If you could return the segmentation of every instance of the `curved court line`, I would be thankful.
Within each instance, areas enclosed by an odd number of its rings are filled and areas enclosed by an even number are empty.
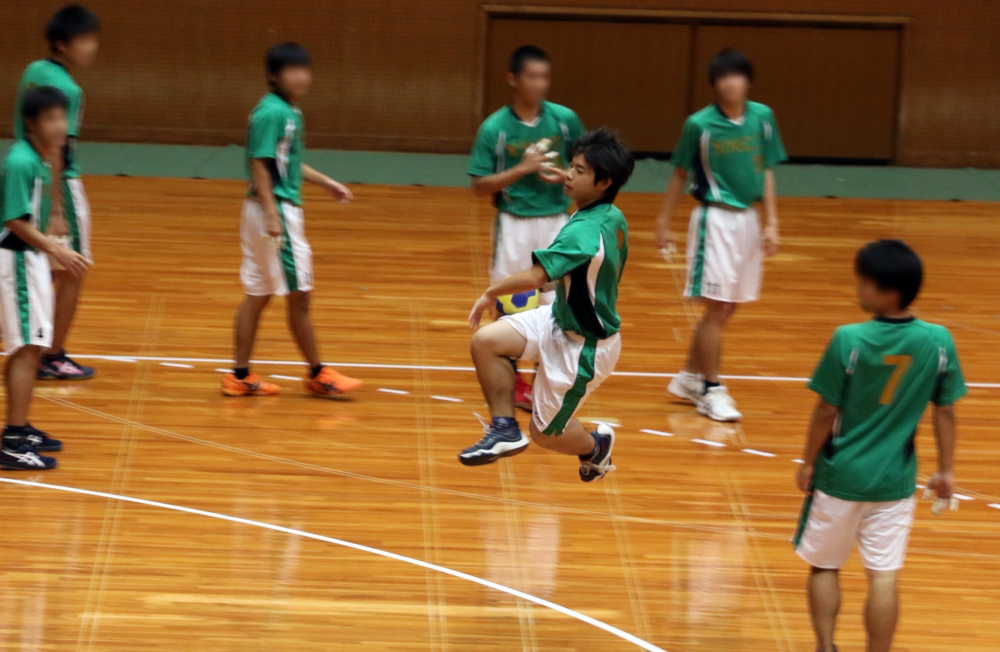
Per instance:
[[[243,524],[311,539],[328,543],[406,563],[445,574],[493,589],[553,610],[598,628],[650,652],[667,652],[661,648],[604,622],[563,606],[500,584],[442,566],[368,546],[273,524],[187,507],[126,496],[70,487],[4,478],[0,478],[0,482],[59,491],[122,501]]]

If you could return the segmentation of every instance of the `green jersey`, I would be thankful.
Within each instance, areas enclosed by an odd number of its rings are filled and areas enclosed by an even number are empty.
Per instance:
[[[44,233],[47,229],[51,202],[51,179],[50,168],[28,140],[18,140],[10,148],[0,170],[0,214],[4,227],[0,237],[0,247],[19,251],[34,250],[7,229],[7,223],[13,220],[28,219],[35,228]]]
[[[277,199],[301,205],[302,163],[304,123],[300,109],[289,103],[276,93],[272,92],[264,96],[251,112],[246,139],[246,166],[250,186],[248,195],[256,194],[249,162],[254,159],[265,159],[271,174],[273,193]]]
[[[737,120],[728,119],[718,106],[713,104],[690,116],[686,121],[679,141],[672,155],[671,164],[689,171],[689,188],[693,196],[703,203],[723,204],[739,209],[748,208],[763,197],[765,171],[787,159],[772,109],[762,104],[747,101],[743,116]]]
[[[918,423],[929,400],[940,406],[950,405],[964,395],[966,389],[952,337],[945,327],[914,319],[878,318],[867,322],[843,326],[836,330],[808,386],[840,411],[838,423],[815,463],[814,487],[843,500],[882,502],[904,499],[914,494],[917,463],[914,441]]]
[[[500,109],[486,119],[480,127],[472,151],[467,171],[470,176],[482,177],[505,171],[519,164],[526,149],[546,138],[553,142],[550,150],[560,155],[553,163],[565,167],[570,162],[575,141],[584,131],[583,124],[574,112],[566,107],[543,101],[538,117],[531,123],[522,122],[509,106]],[[546,183],[535,173],[524,176],[495,195],[494,202],[498,210],[519,217],[539,217],[556,215],[565,212],[571,203],[560,184]]]
[[[554,319],[561,329],[575,333],[589,339],[604,339],[619,332],[621,321],[616,309],[619,282],[628,256],[627,223],[621,211],[611,203],[601,200],[576,212],[562,229],[550,247],[533,252],[533,260],[543,267],[551,280],[557,281],[555,302],[552,309]]]
[[[68,136],[63,173],[65,178],[80,178],[80,170],[76,158],[76,144],[84,114],[84,98],[82,89],[75,81],[68,70],[60,63],[53,60],[38,60],[28,65],[22,76],[18,89],[15,110],[14,135],[16,139],[22,139],[25,135],[21,110],[23,94],[32,88],[40,86],[51,86],[62,92],[68,100]]]

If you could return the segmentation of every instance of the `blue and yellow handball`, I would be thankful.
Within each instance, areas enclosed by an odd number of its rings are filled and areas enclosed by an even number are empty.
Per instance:
[[[509,295],[505,295],[497,297],[496,304],[496,309],[499,315],[510,315],[538,308],[540,295],[538,290],[530,291]]]

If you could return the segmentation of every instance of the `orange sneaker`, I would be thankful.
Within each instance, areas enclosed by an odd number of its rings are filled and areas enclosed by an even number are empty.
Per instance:
[[[222,383],[222,393],[227,396],[265,396],[277,394],[280,388],[275,384],[264,382],[254,373],[250,373],[244,380],[240,380],[232,373],[227,373],[224,377]]]
[[[327,397],[331,397],[347,393],[355,390],[362,385],[362,381],[348,377],[340,373],[329,367],[323,367],[319,374],[314,378],[304,378],[304,386],[309,392],[318,396]]]

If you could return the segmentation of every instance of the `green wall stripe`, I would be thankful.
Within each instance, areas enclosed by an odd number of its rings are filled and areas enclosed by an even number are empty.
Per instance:
[[[561,435],[568,421],[575,412],[586,393],[587,384],[594,378],[596,349],[596,340],[586,339],[578,360],[578,372],[573,385],[563,398],[562,406],[552,421],[543,432],[547,435]]]

